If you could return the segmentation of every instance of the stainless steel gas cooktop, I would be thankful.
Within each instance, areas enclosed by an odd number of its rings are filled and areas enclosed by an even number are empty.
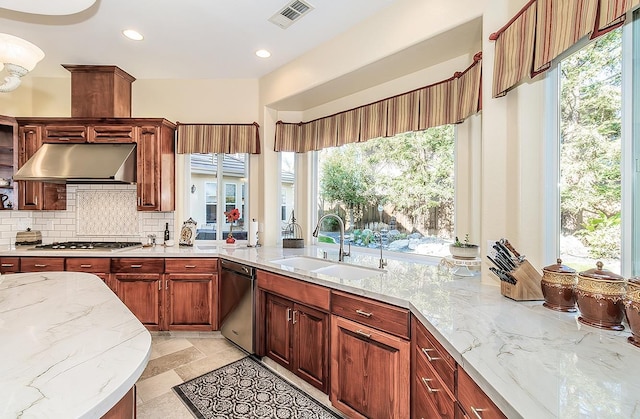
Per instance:
[[[99,251],[117,251],[143,247],[141,242],[104,242],[82,241],[71,241],[69,242],[55,242],[51,244],[45,244],[37,245],[29,250],[56,250],[58,251],[69,250],[92,251],[90,250]]]

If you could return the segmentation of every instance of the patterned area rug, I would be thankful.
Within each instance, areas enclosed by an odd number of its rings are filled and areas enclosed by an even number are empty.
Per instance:
[[[331,419],[339,417],[303,392],[293,386],[251,357],[247,357],[174,387],[174,390],[196,417],[201,419],[210,418],[220,419],[225,418],[323,418]]]

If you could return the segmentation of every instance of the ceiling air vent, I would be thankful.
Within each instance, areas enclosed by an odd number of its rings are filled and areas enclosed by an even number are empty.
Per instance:
[[[312,5],[302,0],[293,0],[282,8],[279,12],[275,14],[270,18],[268,20],[273,23],[284,29],[287,28],[302,17],[315,8]]]

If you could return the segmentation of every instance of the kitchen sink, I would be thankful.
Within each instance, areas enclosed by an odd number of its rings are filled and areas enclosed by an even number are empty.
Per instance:
[[[298,257],[293,257],[269,261],[272,263],[308,271],[312,271],[319,268],[328,267],[336,263],[328,260],[320,259],[312,257],[300,256],[296,256]]]
[[[316,269],[312,272],[342,278],[353,280],[357,280],[378,275],[386,271],[376,269],[340,264],[336,264]]]
[[[376,269],[357,266],[306,256],[297,256],[295,257],[273,260],[269,263],[279,264],[282,266],[335,277],[356,280],[381,274],[386,271]]]

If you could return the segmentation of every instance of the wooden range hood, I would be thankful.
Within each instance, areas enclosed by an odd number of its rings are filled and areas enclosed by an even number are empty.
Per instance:
[[[131,86],[135,78],[116,66],[96,65],[75,65],[63,64],[63,67],[71,72],[71,118],[131,118]]]

